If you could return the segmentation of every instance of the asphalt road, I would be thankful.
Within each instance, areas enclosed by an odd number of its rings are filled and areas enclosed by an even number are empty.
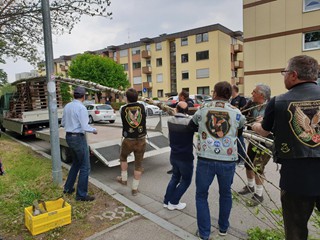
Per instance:
[[[235,196],[233,203],[233,208],[231,213],[230,222],[231,228],[235,236],[244,236],[247,229],[258,226],[262,228],[274,227],[275,223],[275,219],[267,212],[280,206],[280,191],[274,186],[278,186],[279,176],[278,166],[271,159],[266,168],[266,177],[271,183],[265,183],[266,190],[264,196],[265,200],[263,205],[257,208],[250,208],[246,207],[242,199]],[[166,173],[171,167],[169,160],[169,153],[164,153],[144,159],[144,171],[139,188],[142,195],[150,198],[160,203],[162,203],[166,188],[171,176]],[[91,164],[91,177],[95,178],[106,185],[117,190],[128,192],[120,188],[114,179],[120,174],[120,167],[109,168],[96,159],[92,159]],[[186,202],[187,206],[182,212],[196,220],[195,195],[195,178],[194,176],[191,186],[181,200],[182,202]],[[209,200],[212,220],[212,224],[216,227],[219,211],[218,206],[219,200],[218,187],[216,179],[210,189]],[[43,141],[32,137],[20,138],[19,140],[26,142],[36,148],[50,154],[50,147],[49,143]],[[237,167],[237,174],[234,178],[234,182],[232,188],[236,191],[240,190],[244,185],[241,179],[245,179],[245,169]],[[147,125],[151,128],[155,128],[159,122],[159,116],[153,116],[147,118]],[[168,130],[166,129],[168,116],[162,116],[163,133],[167,136]],[[129,164],[129,173],[128,186],[131,186],[133,171],[133,163]],[[187,230],[193,232],[197,229],[195,221]],[[141,199],[128,196],[130,199],[138,204],[141,204]],[[120,125],[121,121],[119,115],[115,124]]]

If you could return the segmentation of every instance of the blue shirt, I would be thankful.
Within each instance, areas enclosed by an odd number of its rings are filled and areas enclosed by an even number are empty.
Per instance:
[[[61,124],[65,129],[66,132],[76,133],[95,132],[96,130],[95,128],[91,127],[88,123],[89,121],[88,112],[86,108],[82,103],[81,101],[74,99],[73,101],[67,104],[64,108],[62,120]]]

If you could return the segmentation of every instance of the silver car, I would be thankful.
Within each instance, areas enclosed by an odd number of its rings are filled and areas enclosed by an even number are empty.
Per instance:
[[[144,105],[146,112],[147,116],[149,116],[161,114],[162,111],[158,106],[152,105],[142,101],[137,101],[140,103]]]
[[[88,109],[89,120],[89,124],[91,124],[95,122],[105,121],[109,121],[110,123],[114,123],[116,119],[116,115],[115,111],[110,105],[106,104],[88,104],[90,105],[86,105],[87,111]]]

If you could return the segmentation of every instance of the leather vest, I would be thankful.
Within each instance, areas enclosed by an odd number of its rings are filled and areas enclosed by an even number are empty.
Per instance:
[[[295,86],[286,93],[275,98],[275,119],[273,129],[275,135],[274,142],[274,153],[275,161],[282,159],[320,158],[320,86],[316,85],[313,83],[304,83]]]
[[[128,138],[141,138],[145,136],[146,134],[146,116],[145,107],[140,103],[136,102],[134,103],[129,103],[121,107],[120,111],[121,113],[121,117],[123,125],[123,131],[122,133],[123,137]]]

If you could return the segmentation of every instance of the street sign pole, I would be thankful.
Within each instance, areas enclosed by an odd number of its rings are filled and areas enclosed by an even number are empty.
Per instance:
[[[53,182],[58,185],[62,185],[62,174],[60,154],[59,132],[58,125],[57,103],[56,94],[56,85],[54,75],[54,67],[53,56],[52,39],[51,24],[49,0],[42,0],[43,31],[44,33],[45,58],[46,66],[46,74],[48,94],[49,113],[50,133],[51,152],[52,162],[52,170]]]

